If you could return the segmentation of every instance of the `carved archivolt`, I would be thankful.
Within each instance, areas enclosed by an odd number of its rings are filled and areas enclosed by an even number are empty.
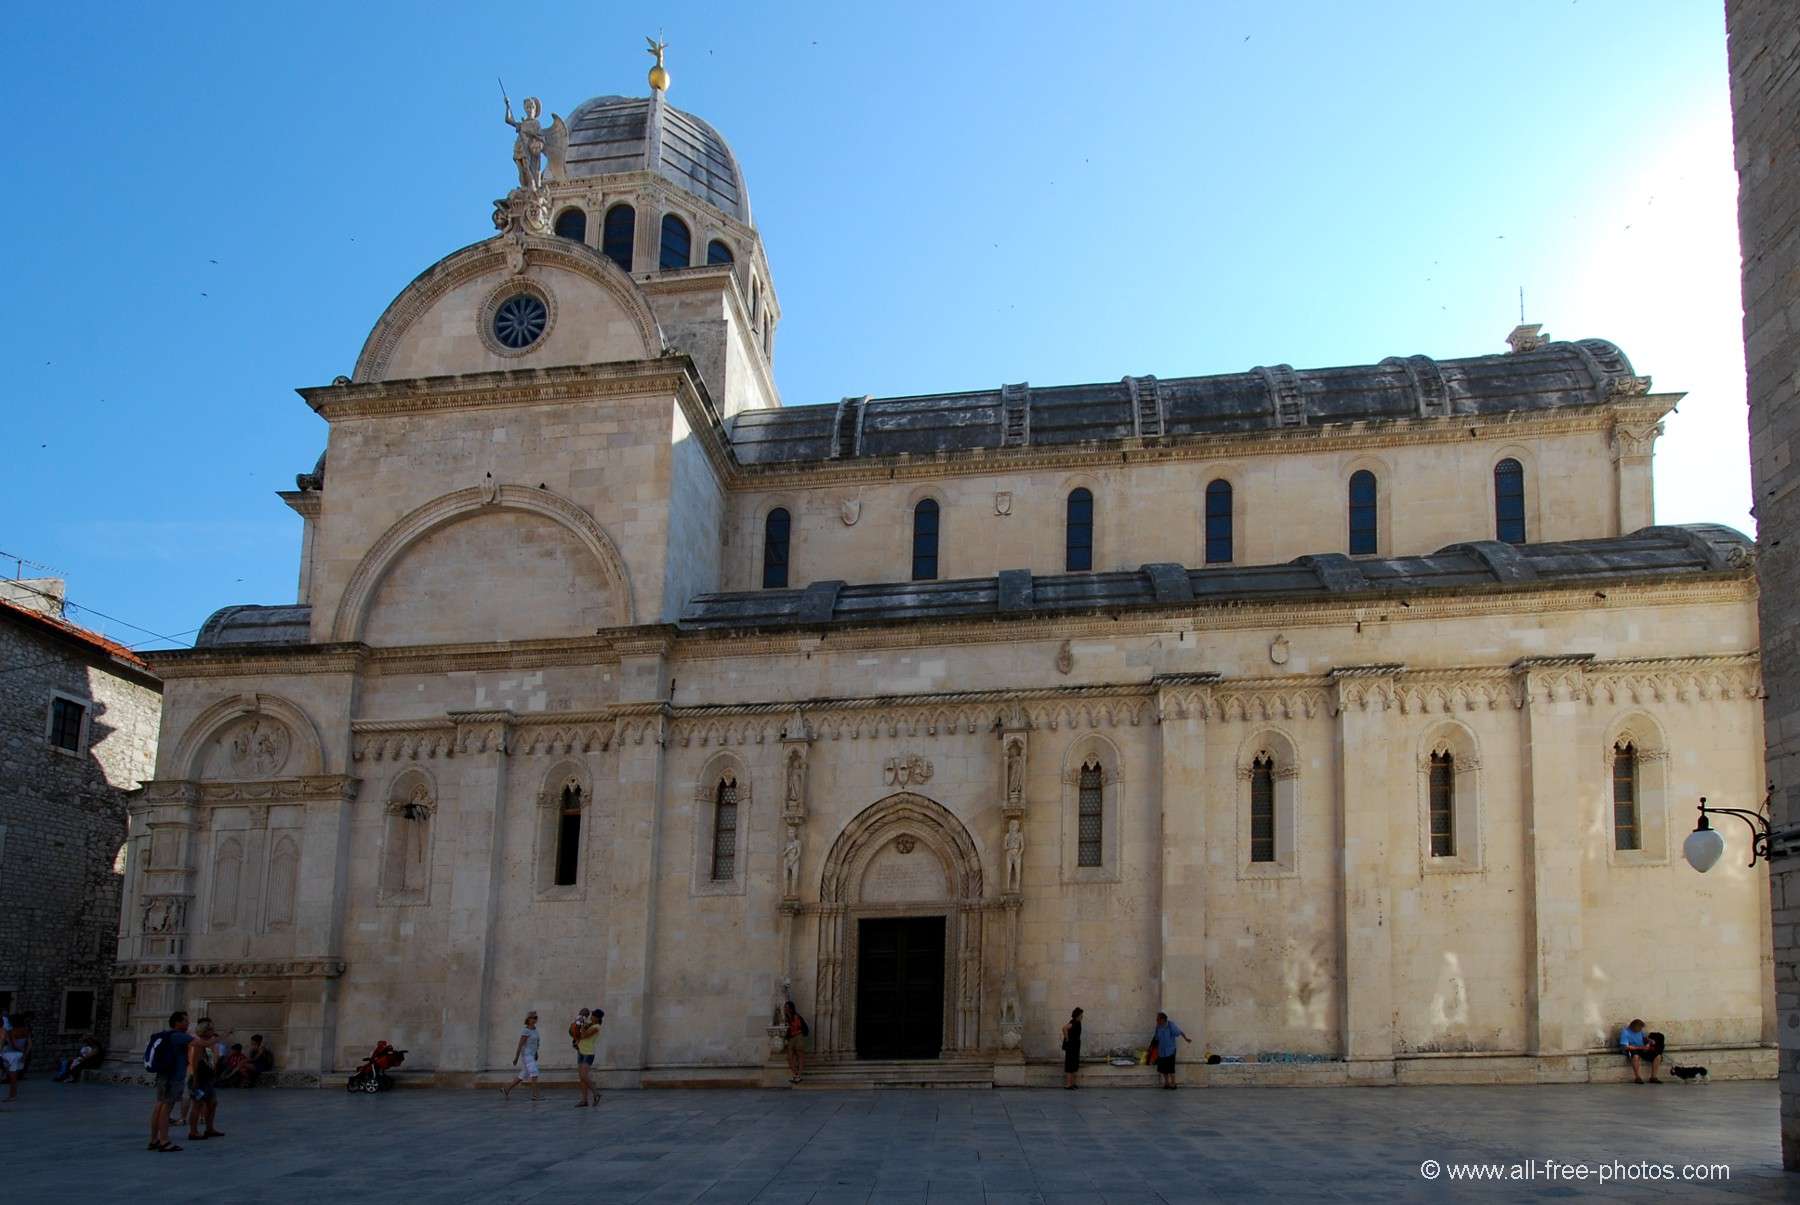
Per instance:
[[[956,899],[968,903],[979,903],[984,888],[980,855],[966,828],[947,808],[919,794],[899,793],[875,803],[852,819],[836,839],[826,860],[821,879],[820,900],[822,904],[853,903],[865,867],[874,854],[898,837],[909,836],[925,844],[942,859],[957,885]]]
[[[548,490],[510,485],[487,487],[476,485],[445,495],[419,507],[400,519],[366,552],[349,581],[334,618],[332,640],[353,641],[360,639],[369,605],[385,575],[416,542],[448,524],[483,511],[512,511],[537,515],[561,525],[585,547],[605,575],[614,604],[614,627],[635,624],[632,595],[626,566],[614,543],[593,517],[575,503]]]
[[[269,778],[285,771],[290,774],[317,775],[323,771],[322,743],[310,718],[301,708],[276,695],[256,693],[223,697],[200,712],[188,726],[178,744],[171,764],[182,779],[195,780],[202,775],[205,751],[215,736],[220,737],[224,755],[223,765],[234,778]]]

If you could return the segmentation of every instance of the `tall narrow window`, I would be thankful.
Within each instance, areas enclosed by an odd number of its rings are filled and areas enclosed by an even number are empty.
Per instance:
[[[1078,488],[1069,494],[1067,501],[1065,570],[1070,572],[1089,571],[1093,568],[1093,496],[1087,488]]]
[[[721,780],[717,789],[715,801],[711,879],[715,881],[731,881],[735,876],[735,861],[737,849],[738,809],[738,788],[734,777],[727,776]]]
[[[569,208],[561,212],[555,220],[554,233],[559,236],[579,242],[585,241],[586,229],[586,213],[578,208]]]
[[[1104,771],[1097,761],[1090,759],[1080,768],[1077,823],[1078,831],[1078,853],[1077,866],[1082,867],[1099,867],[1103,865],[1103,807]]]
[[[662,271],[690,267],[691,255],[691,237],[688,226],[676,215],[668,214],[662,220],[661,229],[659,267]]]
[[[1613,764],[1613,822],[1616,850],[1638,850],[1641,846],[1638,807],[1638,756],[1634,744],[1628,742],[1615,746]]]
[[[607,211],[603,224],[601,252],[626,272],[632,271],[635,236],[635,211],[629,204],[618,204]]]
[[[789,512],[784,508],[775,508],[766,518],[762,588],[785,588],[788,584],[789,549],[791,520]]]
[[[1210,482],[1205,491],[1205,563],[1230,563],[1233,558],[1232,490],[1230,482],[1221,479]]]
[[[1358,470],[1350,479],[1348,492],[1349,536],[1349,554],[1354,555],[1371,555],[1377,553],[1377,478],[1369,470]]]
[[[760,314],[760,282],[753,277],[751,293],[751,323],[753,327],[757,326]]]
[[[1522,545],[1527,540],[1523,472],[1520,462],[1512,458],[1505,458],[1494,467],[1496,537],[1499,541]]]
[[[721,240],[714,239],[709,242],[707,253],[707,264],[712,265],[728,265],[734,263],[734,256],[729,246]]]
[[[1431,857],[1454,857],[1456,853],[1456,837],[1454,829],[1455,783],[1454,755],[1447,751],[1432,753],[1430,759],[1429,798],[1429,828]]]
[[[935,500],[928,498],[919,502],[915,508],[913,524],[912,571],[911,576],[913,580],[935,580],[938,574],[939,506]]]
[[[579,861],[582,809],[581,786],[569,783],[561,792],[553,883],[558,886],[569,886],[576,884]]]
[[[1273,758],[1267,753],[1258,756],[1253,762],[1251,782],[1251,861],[1273,863],[1276,859],[1275,824],[1275,787]]]

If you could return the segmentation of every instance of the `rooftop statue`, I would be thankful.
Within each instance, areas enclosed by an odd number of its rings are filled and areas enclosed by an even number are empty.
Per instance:
[[[568,142],[568,129],[560,115],[553,114],[551,126],[547,131],[540,125],[541,103],[537,97],[527,97],[524,102],[524,118],[516,120],[502,83],[506,122],[516,130],[516,136],[512,156],[518,171],[520,188],[534,191],[541,188],[546,178],[557,182],[565,177],[565,159]],[[549,162],[547,172],[542,161],[546,156]]]

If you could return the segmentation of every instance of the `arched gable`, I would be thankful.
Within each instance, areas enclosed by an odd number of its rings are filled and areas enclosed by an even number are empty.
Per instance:
[[[357,383],[508,368],[647,359],[660,355],[665,343],[649,304],[628,274],[594,248],[569,239],[514,234],[500,235],[455,251],[412,280],[386,308],[362,348],[352,377]],[[497,295],[515,282],[545,294],[552,316],[550,326],[528,352],[514,356],[488,347],[479,326]]]
[[[234,780],[310,776],[324,773],[324,749],[315,724],[303,709],[279,696],[257,693],[232,696],[216,701],[196,715],[179,740],[170,765],[173,776],[194,781],[203,778]]]

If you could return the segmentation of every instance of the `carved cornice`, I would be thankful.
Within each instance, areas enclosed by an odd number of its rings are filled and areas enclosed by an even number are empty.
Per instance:
[[[140,814],[160,806],[197,804],[343,802],[355,799],[361,779],[343,775],[314,775],[300,777],[242,781],[217,781],[157,780],[144,783],[140,802],[131,809]]]
[[[116,981],[150,978],[218,978],[241,979],[280,978],[338,978],[346,972],[347,964],[343,959],[326,957],[265,961],[233,960],[202,961],[198,960],[167,961],[142,959],[116,963],[111,977]]]
[[[362,643],[328,643],[288,646],[258,646],[244,649],[220,648],[177,649],[146,652],[144,656],[162,679],[241,677],[256,678],[296,675],[355,673],[364,668],[370,650]]]
[[[610,640],[599,636],[472,644],[449,644],[370,649],[365,664],[366,672],[375,677],[417,674],[439,674],[453,671],[534,669],[561,666],[587,666],[617,664],[617,655]]]
[[[1622,397],[1614,402],[1547,411],[1519,411],[1508,414],[1415,417],[1258,429],[1250,432],[1169,437],[1144,445],[1115,441],[1055,447],[981,448],[917,457],[907,455],[744,467],[728,485],[735,490],[840,488],[847,483],[926,479],[1035,470],[1090,468],[1102,461],[1109,465],[1232,459],[1263,455],[1290,456],[1309,450],[1337,452],[1468,442],[1471,424],[1496,439],[1521,439],[1596,432],[1610,435],[1616,411],[1627,410],[1635,417],[1647,401],[1661,404],[1659,414],[1669,409],[1668,395]]]

